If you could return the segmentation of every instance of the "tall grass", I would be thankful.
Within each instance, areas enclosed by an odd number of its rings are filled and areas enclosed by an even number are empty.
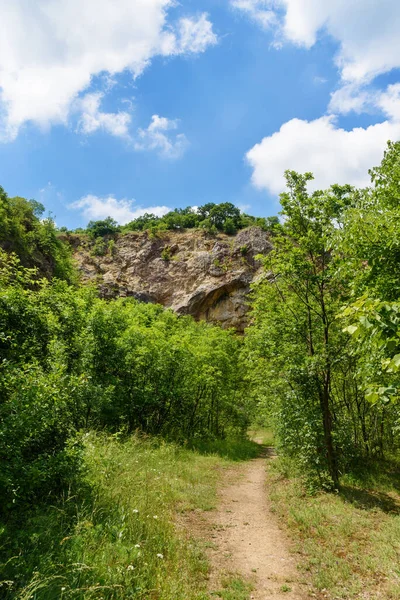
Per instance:
[[[32,509],[22,523],[9,522],[0,532],[1,598],[20,600],[124,599],[149,600],[203,600],[209,597],[206,592],[207,562],[201,548],[175,527],[176,513],[197,509],[208,510],[214,506],[216,482],[221,468],[228,463],[219,457],[215,448],[204,454],[161,441],[134,437],[121,441],[117,437],[90,433],[84,439],[86,471],[85,481],[76,495],[67,495],[59,505],[45,509]],[[235,454],[246,454],[243,447]]]

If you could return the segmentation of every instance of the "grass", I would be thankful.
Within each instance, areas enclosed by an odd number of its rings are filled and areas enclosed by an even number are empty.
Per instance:
[[[378,463],[374,466],[365,464],[355,475],[344,477],[340,494],[321,493],[311,497],[306,493],[301,479],[296,476],[281,459],[276,459],[268,470],[269,485],[274,509],[288,525],[295,543],[294,550],[299,554],[300,569],[310,574],[318,597],[334,599],[393,600],[400,597],[400,526],[399,463],[394,461]]]
[[[178,513],[197,509],[209,510],[215,506],[216,486],[220,470],[231,463],[222,456],[237,460],[254,452],[254,444],[227,442],[192,450],[160,441],[133,437],[121,442],[114,436],[88,434],[85,439],[85,461],[87,468],[84,484],[77,495],[67,495],[57,506],[32,509],[24,518],[6,524],[0,531],[0,598],[10,600],[95,600],[123,599],[148,600],[205,600],[209,598],[207,591],[208,564],[202,548],[174,525]],[[243,600],[248,597],[246,584],[237,580],[228,583],[221,596],[226,600]]]
[[[260,448],[258,444],[250,439],[236,438],[229,438],[222,440],[199,440],[191,443],[190,448],[201,454],[208,456],[218,456],[224,459],[236,462],[239,461],[243,461],[255,458],[260,454]]]
[[[274,447],[275,443],[274,433],[271,428],[265,427],[255,427],[250,429],[248,433],[250,440],[256,440],[260,444],[267,447]]]
[[[252,590],[252,586],[249,582],[245,582],[239,577],[231,576],[222,581],[222,589],[217,591],[212,594],[213,597],[218,598],[222,600],[248,600],[250,594]]]

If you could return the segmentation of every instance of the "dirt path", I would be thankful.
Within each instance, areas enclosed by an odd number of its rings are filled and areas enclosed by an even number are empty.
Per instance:
[[[222,578],[230,573],[236,573],[253,584],[253,590],[250,597],[256,600],[304,600],[307,596],[307,585],[301,584],[295,558],[289,552],[289,543],[284,534],[278,526],[276,516],[272,513],[269,505],[265,483],[265,473],[266,461],[265,457],[252,460],[225,474],[225,481],[219,492],[219,500],[217,509],[209,513],[203,524],[203,536],[205,524],[212,541],[209,556],[212,567],[210,582],[210,591],[221,589],[220,584]]]

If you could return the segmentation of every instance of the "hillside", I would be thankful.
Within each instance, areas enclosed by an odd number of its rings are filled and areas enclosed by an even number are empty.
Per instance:
[[[250,227],[240,231],[235,235],[229,236],[223,233],[211,234],[203,230],[195,229],[184,231],[164,231],[153,234],[148,231],[127,233],[105,242],[96,243],[83,236],[68,235],[64,238],[74,247],[74,256],[84,282],[92,281],[98,285],[102,298],[114,298],[120,296],[131,296],[148,303],[158,303],[173,310],[179,314],[189,314],[198,319],[221,324],[223,328],[233,327],[240,331],[246,327],[248,307],[246,299],[251,283],[262,275],[261,263],[255,257],[260,254],[267,254],[272,248],[268,233],[259,227]]]

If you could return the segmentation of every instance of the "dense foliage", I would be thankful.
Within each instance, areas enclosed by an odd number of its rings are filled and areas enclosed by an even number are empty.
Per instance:
[[[279,226],[279,221],[277,217],[255,217],[243,213],[231,203],[227,202],[221,204],[209,203],[197,208],[188,207],[183,209],[176,208],[160,218],[152,213],[147,213],[120,227],[111,217],[103,220],[89,222],[86,230],[82,229],[75,230],[79,233],[88,233],[90,237],[95,238],[133,231],[142,231],[149,230],[153,232],[168,230],[178,230],[198,228],[207,230],[208,232],[215,233],[222,231],[229,235],[235,234],[239,230],[249,226],[259,226],[266,230],[273,230]]]
[[[75,433],[91,428],[131,432],[138,428],[145,432],[183,440],[201,436],[223,437],[230,430],[240,431],[246,426],[246,418],[239,393],[240,375],[237,356],[238,342],[234,335],[203,323],[196,323],[190,317],[180,318],[159,306],[141,304],[129,298],[107,303],[97,298],[92,290],[75,288],[60,280],[35,280],[35,272],[20,265],[17,258],[2,251],[0,257],[0,418],[1,422],[0,449],[1,462],[0,485],[0,507],[3,512],[33,499],[59,493],[71,482],[79,471],[79,445]]]
[[[72,266],[69,247],[62,243],[58,237],[55,224],[51,217],[42,218],[44,211],[43,205],[34,200],[29,200],[19,197],[9,198],[0,186],[0,248],[10,253],[15,252],[20,259],[22,265],[29,267],[37,267],[42,274],[49,278],[53,276],[70,281],[74,279],[74,272]]]
[[[288,191],[281,195],[283,221],[282,232],[274,238],[274,249],[264,260],[266,276],[254,289],[254,323],[248,332],[245,358],[254,394],[258,398],[260,409],[273,417],[283,452],[296,459],[303,471],[316,476],[319,485],[338,487],[340,476],[360,458],[380,456],[399,447],[400,399],[400,305],[399,301],[400,143],[389,145],[381,166],[371,170],[372,187],[361,190],[335,185],[326,191],[307,192],[307,184],[312,178],[311,174],[286,173]]]

